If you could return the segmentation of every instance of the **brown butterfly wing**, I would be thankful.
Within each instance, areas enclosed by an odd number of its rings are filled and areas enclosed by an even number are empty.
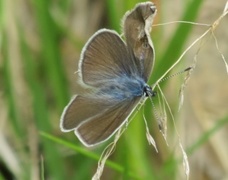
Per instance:
[[[100,143],[106,140],[114,134],[127,120],[131,113],[133,112],[137,105],[140,100],[140,97],[137,97],[130,100],[122,101],[96,116],[94,117],[90,120],[82,124],[76,129],[75,133],[79,138],[82,143],[87,146],[92,146]]]

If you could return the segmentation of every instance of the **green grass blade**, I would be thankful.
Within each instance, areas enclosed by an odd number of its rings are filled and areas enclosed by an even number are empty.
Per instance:
[[[32,57],[31,51],[28,48],[25,42],[23,37],[21,37],[21,51],[23,55],[25,76],[27,80],[28,86],[31,92],[33,100],[33,106],[34,122],[32,123],[36,124],[37,129],[42,130],[44,130],[50,132],[52,131],[52,126],[51,126],[49,117],[47,104],[44,91],[42,87],[42,83],[39,83],[39,80],[37,76],[37,69],[34,63],[35,61]],[[62,167],[64,167],[62,163],[60,163],[61,161],[61,157],[54,144],[52,144],[48,141],[44,139],[41,141],[41,145],[43,149],[42,154],[44,158],[45,166],[45,170],[46,168],[49,174],[49,175],[55,179],[60,179],[58,180],[64,179],[65,175],[64,176],[64,171],[58,171],[55,169],[65,169]]]
[[[14,88],[12,83],[12,79],[10,69],[10,63],[8,53],[8,43],[6,37],[7,37],[5,33],[3,32],[2,51],[4,59],[3,62],[3,79],[5,96],[8,103],[9,114],[10,122],[12,125],[13,129],[18,136],[22,136],[23,132],[22,128],[22,124],[19,123],[21,122],[20,119],[19,114],[16,103],[15,96]]]
[[[33,2],[38,24],[40,34],[43,59],[44,64],[48,79],[47,78],[47,83],[48,87],[50,84],[51,92],[52,92],[57,103],[57,108],[62,111],[62,107],[64,107],[67,102],[69,96],[68,94],[68,90],[66,85],[66,81],[65,74],[63,68],[61,56],[59,47],[58,46],[58,31],[50,15],[49,9],[50,5],[49,1],[44,0],[40,0],[38,1],[34,0]]]
[[[222,128],[228,123],[228,116],[225,116],[225,117],[221,119],[216,121],[215,125],[210,129],[204,133],[203,133],[201,137],[199,137],[197,141],[189,147],[187,149],[187,153],[189,154],[193,154],[195,150],[196,151],[201,146],[208,141],[211,136],[212,136]]]
[[[43,131],[40,131],[40,135],[47,139],[64,146],[69,148],[91,159],[98,161],[100,159],[100,155],[98,155],[76,145],[70,142],[61,139],[51,135]],[[106,165],[114,170],[119,172],[122,173],[124,172],[124,168],[118,164],[115,163],[109,160],[107,160],[106,163]],[[128,173],[128,176],[131,177],[138,179],[140,179],[139,177],[132,173]]]

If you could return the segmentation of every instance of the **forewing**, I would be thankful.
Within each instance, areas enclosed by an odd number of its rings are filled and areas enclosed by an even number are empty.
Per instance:
[[[115,102],[107,101],[108,100],[94,98],[77,95],[73,98],[65,108],[62,114],[61,119],[60,126],[61,130],[66,132],[74,130],[77,127],[82,123],[88,120],[97,116],[110,107],[115,105]]]
[[[131,66],[131,60],[128,54],[127,47],[118,34],[114,31],[103,29],[94,34],[87,43],[84,48],[81,57],[79,65],[79,72],[83,83],[96,87],[102,85],[125,75],[130,75],[132,71],[135,71],[133,66]]]
[[[152,71],[154,60],[155,54],[153,44],[151,40],[150,33],[152,25],[153,20],[156,13],[156,9],[155,5],[151,2],[147,2],[145,3],[140,3],[131,11],[127,12],[123,20],[123,29],[129,51],[135,62],[136,65],[137,63],[138,70],[140,74],[144,79],[147,83],[147,81]]]
[[[129,100],[130,99],[120,102],[106,111],[102,113],[98,116],[96,116],[90,120],[82,124],[76,129],[75,133],[83,144],[87,146],[92,146],[100,143],[106,140],[114,134],[124,123],[133,111],[137,105],[140,100],[140,97],[136,97],[136,98]]]

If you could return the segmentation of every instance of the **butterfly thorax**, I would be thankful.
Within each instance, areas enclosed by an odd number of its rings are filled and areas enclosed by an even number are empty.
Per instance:
[[[97,95],[108,96],[117,100],[120,100],[131,99],[135,97],[140,97],[144,95],[145,95],[145,89],[149,89],[145,87],[149,87],[143,79],[138,77],[132,77],[122,76],[124,77],[114,79],[108,82],[109,83],[104,83],[99,91],[99,94]]]

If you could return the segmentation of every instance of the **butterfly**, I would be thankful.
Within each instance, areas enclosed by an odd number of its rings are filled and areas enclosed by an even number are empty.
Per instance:
[[[60,129],[64,132],[74,131],[79,140],[86,146],[93,146],[103,142],[110,138],[122,125],[126,123],[129,117],[143,98],[155,95],[151,88],[147,83],[153,68],[155,56],[154,48],[150,35],[152,23],[157,11],[154,3],[150,2],[138,3],[133,10],[127,12],[123,18],[123,33],[125,42],[116,31],[105,29],[98,30],[88,41],[83,48],[79,62],[78,70],[80,84],[87,90],[83,93],[75,95],[63,111],[60,122]]]

